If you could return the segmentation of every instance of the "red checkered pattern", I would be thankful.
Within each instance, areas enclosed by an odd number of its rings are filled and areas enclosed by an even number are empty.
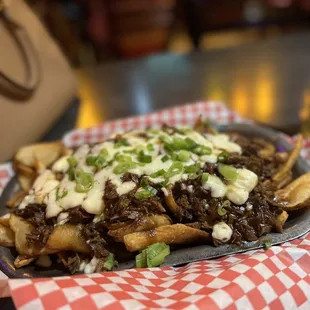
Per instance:
[[[64,310],[75,309],[183,309],[193,310],[198,309],[298,309],[310,309],[310,234],[293,241],[285,243],[281,246],[274,246],[266,251],[258,250],[240,254],[228,256],[218,259],[193,263],[181,268],[160,268],[131,270],[98,274],[42,279],[9,280],[8,285],[4,277],[0,285],[0,296],[6,296],[9,290],[18,309],[60,309]],[[86,142],[94,143],[100,141],[114,132],[149,126],[158,126],[165,122],[172,125],[191,124],[201,114],[217,122],[235,122],[244,121],[236,113],[229,111],[220,103],[204,102],[194,104],[154,113],[149,115],[110,122],[87,130],[76,130],[67,134],[64,138],[65,143],[71,147]],[[0,166],[0,183],[5,184],[12,173],[10,165]],[[302,154],[310,160],[310,140],[307,140]]]

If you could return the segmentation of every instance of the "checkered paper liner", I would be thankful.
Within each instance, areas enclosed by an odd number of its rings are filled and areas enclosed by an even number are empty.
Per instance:
[[[201,309],[297,309],[310,309],[310,233],[298,239],[278,246],[274,246],[266,251],[258,250],[227,256],[217,259],[193,263],[177,268],[170,267],[146,269],[136,269],[106,273],[42,279],[31,279],[9,280],[4,275],[0,276],[0,296],[6,296],[11,295],[18,309],[59,309],[63,310],[76,309],[126,309],[130,310],[143,309],[186,309],[190,310]],[[150,126],[156,127],[165,122],[172,125],[181,125],[192,124],[200,114],[214,121],[224,123],[245,121],[234,112],[227,110],[223,104],[212,102],[201,102],[194,104],[188,105],[147,115],[119,120],[107,123],[85,130],[75,130],[67,134],[64,138],[65,145],[75,146],[85,142],[93,143],[102,140],[114,132]],[[13,174],[10,164],[0,166],[0,191]],[[306,141],[302,155],[310,161],[310,141]]]

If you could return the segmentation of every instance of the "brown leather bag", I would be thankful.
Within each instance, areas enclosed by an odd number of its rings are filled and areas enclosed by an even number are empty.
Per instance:
[[[64,111],[76,93],[77,87],[76,79],[72,70],[56,44],[47,32],[39,20],[25,3],[21,0],[12,0],[7,4],[4,0],[0,0],[0,162],[9,159],[20,146],[37,140],[52,126],[55,121]]]

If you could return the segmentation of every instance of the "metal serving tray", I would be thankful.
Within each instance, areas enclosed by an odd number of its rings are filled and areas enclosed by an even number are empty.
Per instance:
[[[177,249],[168,256],[165,261],[164,266],[177,266],[196,261],[215,258],[230,254],[243,252],[263,247],[263,243],[267,240],[274,245],[283,243],[299,237],[310,231],[310,207],[308,209],[292,212],[284,226],[284,230],[282,234],[278,233],[271,233],[254,242],[245,242],[242,246],[228,245],[224,245],[217,247],[210,245],[200,245]],[[66,271],[55,269],[43,269],[33,265],[28,266],[19,269],[15,269],[13,264],[16,251],[8,248],[0,247],[0,269],[11,278],[47,277],[69,275]],[[290,145],[283,137],[281,133],[268,128],[255,125],[243,124],[231,124],[227,125],[219,125],[217,129],[222,132],[237,132],[249,137],[260,137],[266,139],[287,150],[291,149]],[[0,199],[0,216],[7,214],[6,202],[19,191],[19,185],[15,176],[13,177],[6,186]],[[309,171],[310,167],[305,160],[299,157],[294,167],[294,176],[297,177]],[[134,260],[129,262],[120,264],[118,270],[133,268],[135,264]]]

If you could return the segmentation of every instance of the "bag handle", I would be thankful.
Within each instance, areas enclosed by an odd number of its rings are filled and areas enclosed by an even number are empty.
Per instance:
[[[6,10],[6,6],[4,0],[0,0],[0,19],[8,32],[9,32],[20,52],[24,62],[26,71],[25,84],[23,85],[17,82],[4,73],[5,72],[0,71],[0,90],[4,95],[15,98],[13,99],[25,100],[29,99],[33,94],[37,88],[40,80],[41,73],[39,61],[36,51],[26,30],[9,16]]]

